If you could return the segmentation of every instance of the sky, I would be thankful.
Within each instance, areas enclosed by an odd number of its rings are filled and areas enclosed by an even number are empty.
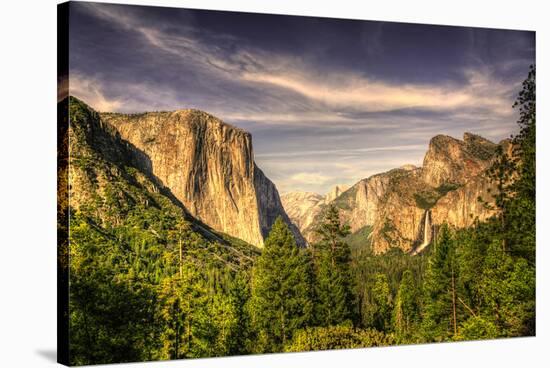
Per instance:
[[[193,108],[203,110],[252,134],[255,161],[282,193],[297,191],[325,193],[336,184],[352,184],[371,175],[407,164],[420,166],[431,137],[442,133],[461,139],[464,132],[472,132],[497,142],[517,132],[517,113],[512,106],[530,65],[535,63],[535,32],[290,16],[73,2],[70,11],[69,92],[102,112],[139,112]]]

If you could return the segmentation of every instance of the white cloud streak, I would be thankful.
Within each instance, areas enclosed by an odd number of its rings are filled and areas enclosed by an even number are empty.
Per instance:
[[[509,116],[512,112],[510,101],[510,94],[517,89],[519,84],[510,85],[497,80],[489,68],[482,70],[466,69],[462,71],[468,83],[463,85],[449,84],[445,85],[413,84],[393,84],[371,78],[355,72],[336,72],[328,73],[301,59],[288,55],[272,54],[263,50],[239,48],[228,55],[217,46],[203,44],[193,37],[192,27],[187,26],[188,34],[173,34],[147,25],[129,12],[123,12],[116,8],[106,8],[98,4],[90,4],[89,7],[96,16],[115,23],[142,35],[144,40],[151,46],[180,59],[186,63],[193,63],[205,72],[240,83],[254,86],[260,91],[267,86],[285,90],[308,99],[312,103],[319,104],[333,110],[350,109],[366,112],[384,112],[403,109],[421,109],[435,111],[474,109],[498,116]],[[345,120],[335,112],[323,115],[297,116],[283,111],[279,114],[271,112],[266,115],[271,122],[288,122],[307,118],[317,121],[329,120],[334,121]],[[256,112],[250,115],[244,112],[231,117],[244,120],[258,120],[266,117]]]
[[[425,145],[402,145],[400,146],[370,147],[368,148],[344,149],[339,149],[333,150],[329,149],[323,150],[311,150],[291,152],[277,152],[257,154],[254,157],[261,158],[272,158],[276,157],[280,158],[301,157],[323,155],[349,155],[353,154],[377,152],[390,151],[400,151],[421,150],[426,148]]]
[[[109,112],[118,110],[122,105],[122,101],[118,99],[110,99],[105,96],[101,83],[97,80],[74,72],[69,74],[69,91],[71,95],[79,98],[87,103],[96,110],[102,112]]]
[[[286,70],[285,73],[247,72],[242,75],[243,80],[274,86],[292,91],[310,99],[338,109],[353,108],[357,110],[369,112],[379,112],[406,109],[420,109],[436,111],[468,109],[484,109],[493,114],[501,116],[511,114],[511,107],[509,100],[509,95],[516,86],[506,85],[493,78],[488,70],[484,73],[474,70],[464,70],[468,83],[464,86],[416,85],[410,84],[396,85],[369,79],[353,73],[337,73],[332,75],[318,76],[298,70]]]
[[[276,183],[280,191],[305,190],[323,193],[333,184],[344,183],[350,184],[369,175],[408,163],[420,164],[430,136],[440,133],[460,134],[469,129],[495,137],[508,134],[515,121],[511,105],[513,93],[518,90],[521,82],[511,83],[501,80],[493,68],[486,66],[461,70],[465,82],[421,84],[387,82],[356,71],[328,71],[307,59],[246,47],[240,40],[227,39],[234,47],[224,48],[221,42],[207,43],[196,36],[205,30],[192,29],[191,23],[177,27],[181,32],[174,32],[162,24],[149,24],[135,14],[122,8],[95,4],[85,4],[92,14],[137,35],[156,57],[169,60],[176,65],[191,65],[190,69],[215,81],[223,81],[252,91],[260,102],[255,106],[247,101],[239,101],[238,97],[223,95],[206,96],[213,102],[208,111],[231,123],[238,121],[257,126],[279,125],[284,128],[302,126],[311,127],[307,142],[302,145],[284,141],[270,146],[273,152],[257,151],[256,158],[263,169]],[[70,75],[70,92],[100,111],[141,111],[158,109],[190,107],[175,88],[168,86],[151,85],[137,81],[108,81],[73,71]],[[414,110],[435,115],[401,116],[392,112]],[[394,146],[378,146],[383,139],[387,139]],[[208,34],[206,39],[218,39],[225,36]],[[387,114],[381,117],[372,116],[376,113]],[[286,138],[293,139],[290,129]],[[325,129],[320,140],[320,129]],[[325,146],[333,149],[317,149]]]

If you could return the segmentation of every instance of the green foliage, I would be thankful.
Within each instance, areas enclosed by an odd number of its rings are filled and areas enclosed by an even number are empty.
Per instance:
[[[338,209],[349,210],[351,209],[350,204],[354,199],[356,195],[357,190],[356,187],[352,187],[345,191],[336,198],[330,204]],[[328,210],[331,207],[327,207]],[[324,215],[326,216],[326,212]]]
[[[480,141],[475,139],[467,143],[467,150],[470,154],[479,159],[483,160],[487,160],[492,159],[495,155],[497,147],[491,143]]]
[[[333,206],[329,206],[324,219],[317,231],[321,240],[312,246],[312,250],[315,269],[315,320],[318,325],[323,326],[336,325],[354,318],[353,298],[350,268],[351,253],[349,246],[344,240],[350,233],[348,225],[341,225],[337,209]]]
[[[515,105],[520,107],[520,133],[511,140],[511,149],[500,152],[497,160],[489,172],[498,187],[495,197],[498,212],[496,216],[485,223],[476,223],[474,227],[460,231],[450,237],[445,230],[440,236],[424,282],[425,299],[423,307],[423,330],[427,341],[438,341],[448,339],[471,339],[535,335],[535,183],[535,72],[532,68]],[[449,268],[451,272],[451,288],[449,288]],[[453,308],[451,313],[449,305]]]
[[[437,187],[436,190],[438,192],[439,196],[443,196],[449,192],[457,189],[461,186],[459,184],[451,183],[444,183]]]
[[[423,306],[423,324],[422,329],[424,337],[428,341],[442,341],[456,335],[457,325],[458,282],[457,281],[459,277],[455,254],[456,244],[450,231],[447,226],[443,226],[440,230],[436,248],[433,253],[430,259],[428,268],[425,276],[423,288],[424,295]]]
[[[255,248],[243,242],[215,235],[210,237],[218,240],[207,240],[187,218],[182,209],[157,190],[153,181],[122,158],[128,156],[123,147],[106,128],[102,130],[98,115],[77,100],[71,99],[71,136],[75,149],[71,158],[71,182],[78,185],[78,202],[73,198],[71,203],[79,205],[70,209],[69,253],[70,257],[69,299],[70,349],[71,364],[95,364],[189,357],[199,357],[246,353],[245,346],[247,321],[244,305],[249,298],[248,285],[249,270],[258,252]]]
[[[414,197],[417,207],[424,209],[429,209],[435,205],[440,196],[438,192],[430,191],[424,191],[422,192],[416,193],[415,192]]]
[[[154,337],[156,330],[153,317],[155,308],[156,297],[153,289],[147,284],[125,280],[113,280],[112,271],[97,264],[89,264],[85,271],[76,273],[71,269],[70,322],[70,355],[72,364],[105,363],[119,361],[125,362],[151,359],[152,351],[156,344]]]
[[[162,333],[160,339],[163,344],[158,356],[161,359],[172,359],[227,355],[233,348],[233,340],[237,338],[241,327],[238,315],[239,307],[238,301],[231,294],[214,290],[208,285],[209,279],[202,276],[202,272],[191,263],[186,263],[178,275],[165,279],[160,286],[160,314],[163,324]]]
[[[413,288],[415,290],[416,304],[420,304],[419,297],[420,299],[419,291],[422,286],[422,278],[425,271],[429,251],[413,257],[404,253],[398,248],[391,249],[384,254],[378,255],[373,254],[371,249],[367,248],[354,252],[352,264],[352,273],[356,284],[355,295],[357,299],[358,311],[361,317],[361,324],[366,327],[376,327],[375,320],[380,320],[377,306],[377,291],[374,289],[378,278],[378,285],[382,280],[381,275],[387,280],[390,296],[389,298],[396,308],[398,301],[398,294],[402,279],[409,276],[403,276],[406,272],[412,274]],[[385,313],[382,319],[385,325],[390,327],[388,331],[393,330],[395,325],[395,309],[394,311],[392,324],[392,316]],[[395,332],[399,332],[397,327]]]
[[[390,331],[391,326],[392,295],[391,295],[387,277],[385,274],[375,274],[374,284],[372,288],[372,297],[371,309],[367,314],[370,318],[369,324],[378,330],[383,331]]]
[[[235,341],[242,341],[241,332],[246,324],[242,317],[243,306],[247,291],[242,285],[240,272],[234,271],[235,267],[208,254],[207,243],[195,234],[182,227],[177,236],[160,229],[155,221],[146,226],[142,223],[143,217],[133,213],[128,219],[128,223],[109,229],[101,228],[76,213],[72,219],[70,246],[71,254],[70,302],[71,320],[71,356],[75,364],[102,363],[143,360],[226,355],[243,351],[244,344],[236,348]],[[178,239],[183,246],[183,259],[179,257]],[[225,255],[228,260],[233,256],[232,252]]]
[[[420,312],[419,297],[413,274],[410,270],[406,270],[403,274],[397,294],[395,302],[393,318],[393,325],[396,333],[399,338],[404,341],[409,341],[414,333],[414,328],[420,320]]]
[[[286,346],[285,351],[291,352],[310,351],[336,349],[344,349],[359,348],[390,345],[394,343],[392,337],[378,331],[371,329],[355,329],[349,325],[335,325],[337,326],[307,328],[296,332],[290,344]]]
[[[501,336],[523,336],[535,334],[535,270],[526,259],[515,259],[508,254],[502,251],[501,244],[494,242],[489,246],[479,284],[482,306],[480,313],[495,322]]]
[[[345,208],[350,190],[342,195],[337,207],[326,206],[323,219],[317,226],[319,241],[306,250],[297,247],[291,232],[280,218],[275,222],[261,252],[244,242],[199,226],[182,209],[159,191],[156,182],[136,168],[114,132],[100,122],[99,115],[75,98],[70,100],[71,128],[71,181],[79,185],[77,206],[70,207],[69,257],[70,364],[90,364],[217,356],[263,352],[298,351],[377,346],[405,343],[465,340],[534,335],[536,330],[535,207],[535,71],[533,67],[524,83],[516,104],[520,111],[520,133],[511,139],[510,149],[501,151],[489,173],[499,186],[495,194],[497,215],[466,229],[456,230],[443,225],[436,233],[433,244],[416,257],[394,248],[382,255],[373,254],[369,238],[371,229],[367,226],[353,234],[340,221],[337,208]],[[430,208],[439,197],[458,187],[452,184],[445,184],[434,190],[422,192],[414,198],[420,208]],[[481,147],[471,154],[488,155],[491,147]],[[382,232],[390,234],[394,229],[387,221]],[[394,177],[404,174],[396,169]]]
[[[362,249],[366,249],[370,247],[371,242],[369,237],[372,231],[372,226],[367,225],[353,233],[351,233],[344,238],[344,240],[349,246],[351,251]]]
[[[249,307],[252,327],[257,336],[257,340],[253,348],[255,352],[272,352],[281,351],[296,330],[303,328],[308,325],[312,318],[311,261],[304,251],[296,246],[295,239],[283,220],[279,217],[275,222],[265,242],[264,249],[261,256],[257,259],[252,271],[251,298]]]
[[[498,218],[501,228],[503,246],[506,251],[526,259],[534,265],[535,259],[536,229],[536,95],[536,67],[532,66],[515,103],[514,107],[519,108],[520,117],[518,121],[520,132],[511,141],[512,146],[510,152],[500,151],[499,159],[495,163],[490,172],[492,176],[498,183],[498,190],[495,196],[497,206],[500,211]]]
[[[498,337],[498,331],[495,325],[491,322],[487,320],[480,317],[473,317],[468,318],[461,326],[460,333],[456,338],[456,340],[470,340],[489,339],[493,339]]]
[[[395,231],[396,229],[393,223],[388,219],[386,219],[382,228],[380,232],[383,237],[389,242],[391,243],[392,241],[391,233]]]
[[[455,190],[461,186],[454,183],[442,183],[438,188],[428,190],[426,189],[413,194],[415,200],[416,206],[422,209],[427,210],[433,207],[441,197],[445,195],[449,192]]]

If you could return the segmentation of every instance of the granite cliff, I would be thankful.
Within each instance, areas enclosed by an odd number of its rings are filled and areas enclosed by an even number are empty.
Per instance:
[[[251,135],[247,132],[225,123],[213,116],[201,111],[188,109],[169,112],[153,112],[138,114],[125,114],[107,113],[101,114],[101,121],[111,126],[119,133],[122,139],[136,148],[135,158],[143,171],[149,173],[160,181],[187,210],[194,217],[214,229],[245,241],[259,247],[263,247],[263,241],[276,218],[280,216],[290,225],[299,244],[305,243],[297,228],[291,223],[282,206],[276,187],[254,163]]]
[[[323,208],[318,206],[297,216],[293,209],[301,206],[299,193],[286,194],[285,206],[291,209],[288,214],[300,229],[308,242],[315,241],[315,224],[322,220],[323,210],[329,203],[339,208],[341,220],[349,224],[353,234],[367,228],[371,229],[369,240],[374,253],[383,253],[395,246],[406,252],[415,253],[420,246],[425,247],[426,240],[430,241],[434,232],[443,222],[458,228],[469,227],[477,219],[482,221],[493,215],[494,211],[490,205],[493,200],[492,193],[496,190],[495,185],[486,173],[495,156],[498,145],[472,133],[465,133],[462,140],[442,135],[435,136],[431,140],[421,168],[409,165],[363,179],[331,201],[323,202]],[[502,141],[500,145],[507,145],[509,141]],[[310,199],[315,194],[309,194]]]
[[[73,151],[82,153],[91,146],[110,162],[129,163],[138,170],[140,181],[153,193],[162,192],[174,202],[198,229],[207,236],[229,235],[261,248],[276,217],[280,216],[289,224],[300,246],[316,240],[315,226],[321,221],[328,204],[338,207],[342,221],[349,224],[352,233],[364,233],[368,228],[370,245],[375,253],[382,253],[395,246],[406,252],[417,253],[427,245],[441,224],[445,223],[458,228],[471,226],[476,219],[482,221],[495,214],[491,204],[495,185],[486,173],[494,159],[498,145],[472,133],[465,133],[462,140],[442,135],[431,138],[422,167],[407,165],[363,179],[351,187],[337,186],[324,196],[313,193],[288,193],[280,198],[276,187],[255,163],[250,133],[225,123],[213,116],[199,110],[185,110],[136,114],[96,113],[87,107],[78,111],[89,115],[70,132]],[[101,193],[108,183],[125,174],[115,167],[95,173],[79,170],[79,157],[90,156],[75,154],[70,175],[74,188],[71,193],[73,204],[77,209],[80,203],[90,203],[94,198],[80,198],[84,196],[119,196],[124,194]],[[509,141],[498,143],[509,151]],[[83,144],[83,139],[94,143]]]
[[[62,134],[65,138],[69,162],[67,176],[68,201],[67,206],[73,214],[77,213],[98,228],[112,228],[128,220],[129,214],[138,207],[145,212],[151,207],[181,219],[196,233],[206,239],[223,244],[228,244],[229,237],[209,227],[192,216],[173,196],[169,189],[153,176],[139,168],[143,160],[135,146],[123,140],[113,127],[101,120],[100,115],[80,100],[70,97],[57,104],[70,116],[66,129]]]

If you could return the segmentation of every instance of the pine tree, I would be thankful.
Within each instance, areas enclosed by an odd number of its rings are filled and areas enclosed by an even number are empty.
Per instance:
[[[320,237],[320,241],[313,245],[313,250],[315,269],[315,320],[318,325],[323,326],[335,325],[353,319],[354,301],[352,290],[350,267],[351,252],[348,244],[342,239],[350,233],[348,225],[341,225],[337,209],[333,206],[329,206],[323,222],[316,231]]]
[[[417,323],[419,314],[418,296],[417,293],[412,272],[407,270],[403,273],[396,299],[393,319],[396,333],[397,333],[399,337],[406,341],[409,339],[412,333],[413,326]]]
[[[391,315],[391,294],[387,276],[384,274],[376,274],[373,288],[372,289],[373,313],[374,311],[373,320],[373,326],[380,331],[386,331],[390,329]]]
[[[489,246],[480,278],[479,283],[482,301],[481,313],[484,318],[497,326],[500,336],[529,336],[535,334],[535,268],[529,265],[526,259],[512,257],[508,252],[503,252],[498,241],[494,241]]]
[[[521,131],[511,139],[511,152],[505,152],[501,150],[500,154],[490,171],[498,186],[498,190],[495,196],[497,206],[500,211],[498,217],[500,228],[501,241],[503,250],[515,256],[523,257],[534,265],[535,261],[536,225],[536,92],[536,69],[532,66],[525,81],[516,101],[513,106],[519,109],[519,117],[518,124]]]
[[[523,336],[535,334],[535,293],[536,219],[536,70],[532,65],[514,106],[519,109],[519,133],[511,139],[511,150],[502,153],[491,170],[492,175],[499,185],[495,198],[499,212],[496,218],[492,223],[493,227],[488,227],[488,245],[484,255],[481,278],[478,284],[480,303],[480,311],[485,322],[494,324],[500,336]]]
[[[351,255],[349,245],[342,239],[350,234],[350,228],[347,224],[342,225],[339,218],[338,210],[335,206],[331,205],[328,208],[322,223],[320,225],[316,232],[320,236],[320,240],[315,246],[315,252],[324,252],[328,255],[332,267],[341,269],[348,272]]]
[[[517,159],[516,166],[519,176],[510,187],[510,199],[505,206],[506,221],[505,225],[511,253],[516,256],[522,256],[534,265],[535,259],[536,231],[536,115],[536,68],[532,66],[520,92],[514,107],[519,107],[520,117],[518,121],[520,128],[519,134],[514,137],[513,141],[517,148],[516,155]]]
[[[312,316],[311,263],[304,251],[297,246],[292,234],[280,216],[275,222],[268,237],[265,242],[262,254],[257,260],[252,271],[252,280],[250,310],[252,327],[257,335],[255,351],[260,352],[280,352],[296,330],[305,327],[310,321]]]
[[[208,297],[206,284],[199,271],[193,264],[186,262],[182,265],[180,273],[163,280],[160,291],[161,305],[160,314],[164,322],[164,326],[161,339],[163,346],[159,358],[164,359],[174,359],[207,356],[211,357],[212,353],[203,351],[209,339],[207,325],[210,320],[210,314],[208,308]]]
[[[235,332],[229,343],[229,355],[234,355],[243,354],[248,352],[247,348],[248,346],[250,327],[250,320],[249,315],[246,310],[246,304],[250,297],[249,278],[245,272],[236,274],[229,284],[229,296],[235,311],[236,321]]]
[[[424,294],[423,313],[422,330],[424,337],[427,341],[444,341],[458,334],[458,325],[459,321],[458,310],[458,269],[455,260],[455,243],[450,231],[446,225],[442,225],[438,235],[437,247],[431,257],[425,278],[423,288]]]

